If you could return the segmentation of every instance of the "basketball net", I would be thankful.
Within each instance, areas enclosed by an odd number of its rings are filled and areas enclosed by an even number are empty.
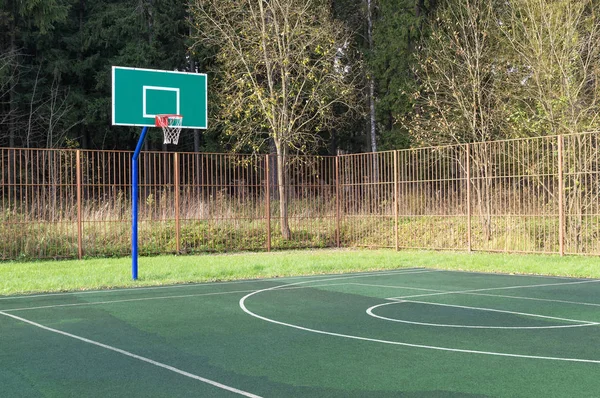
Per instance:
[[[182,122],[183,116],[174,114],[168,114],[164,115],[157,115],[155,118],[155,123],[156,127],[161,127],[163,131],[164,137],[164,144],[177,144],[182,127]]]

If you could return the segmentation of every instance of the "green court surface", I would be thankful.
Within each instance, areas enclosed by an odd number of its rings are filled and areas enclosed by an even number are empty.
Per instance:
[[[0,297],[0,395],[8,397],[227,397],[231,396],[294,397],[586,397],[600,396],[600,280],[510,275],[499,275],[419,269],[405,269],[395,271],[317,276],[83,292]]]

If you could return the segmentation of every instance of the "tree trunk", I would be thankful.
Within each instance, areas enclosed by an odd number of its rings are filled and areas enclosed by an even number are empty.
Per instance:
[[[15,141],[16,129],[16,124],[17,120],[16,115],[17,111],[15,91],[16,82],[12,79],[16,79],[14,72],[9,83],[9,121],[8,125],[9,133],[9,142],[8,144],[10,148],[14,148],[16,145]],[[16,54],[16,22],[14,22],[12,27],[12,31],[10,35],[10,50],[11,54]],[[16,20],[17,11],[15,2],[13,5],[13,18]]]
[[[375,103],[375,84],[372,76],[369,83],[369,98],[370,120],[370,136],[371,152],[377,152],[376,133],[376,126]]]
[[[86,48],[85,43],[84,27],[85,23],[86,0],[80,0],[79,7],[79,22],[80,44],[78,54],[78,62],[82,65],[85,58],[84,53]],[[90,136],[89,129],[85,127],[85,123],[81,123],[79,127],[79,132],[80,142],[83,149],[90,149]],[[81,87],[85,87],[84,82],[84,73],[79,72],[78,80]]]
[[[193,152],[195,153],[199,153],[200,151],[200,130],[196,129],[193,129]]]
[[[376,120],[375,97],[375,85],[373,73],[371,71],[369,78],[369,114],[370,124],[369,126],[371,151],[374,153],[377,152],[376,131]],[[372,53],[374,48],[373,37],[373,0],[367,0],[367,35],[369,47],[369,51]],[[373,155],[373,182],[377,183],[379,180],[379,174],[378,159],[377,155]]]
[[[153,23],[154,25],[153,16],[153,0],[148,0],[147,3],[147,7],[148,29],[148,43],[152,46],[154,40]]]
[[[291,233],[288,220],[288,188],[287,169],[286,165],[287,159],[287,149],[276,143],[277,153],[277,175],[279,196],[280,218],[281,233],[284,240],[291,240]]]
[[[375,85],[373,73],[370,73],[369,80],[369,96],[370,134],[371,152],[377,152],[376,135],[375,103]],[[373,0],[367,0],[367,37],[369,49],[369,52],[373,52],[374,45],[373,38]]]

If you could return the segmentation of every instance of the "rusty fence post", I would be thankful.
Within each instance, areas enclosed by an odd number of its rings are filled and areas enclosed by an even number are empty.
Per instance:
[[[470,163],[471,153],[470,144],[466,144],[466,149],[465,147],[466,155],[466,190],[467,224],[467,239],[468,251],[471,252],[472,250],[472,221],[471,198],[471,170]]]
[[[174,156],[174,188],[175,210],[175,222],[176,244],[176,253],[181,253],[180,234],[180,180],[179,157],[179,153],[175,151]]]
[[[82,259],[83,254],[82,239],[82,190],[81,161],[80,150],[76,150],[76,189],[77,211],[77,225],[78,247],[78,259]]]
[[[266,190],[265,195],[265,202],[266,208],[265,212],[266,220],[266,233],[267,231],[266,241],[267,251],[270,252],[271,250],[271,221],[270,198],[270,181],[269,158],[270,158],[269,154],[265,154],[265,190]]]
[[[564,208],[565,198],[563,166],[564,160],[563,154],[564,146],[564,136],[559,134],[558,138],[558,187],[559,195],[558,193],[559,221],[559,252],[560,256],[564,256],[565,252],[564,242],[565,238],[565,215]]]

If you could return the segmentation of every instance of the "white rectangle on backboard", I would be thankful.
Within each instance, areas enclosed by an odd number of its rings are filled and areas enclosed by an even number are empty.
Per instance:
[[[143,86],[143,117],[148,118],[153,118],[157,115],[153,114],[149,114],[147,111],[147,90],[164,91],[172,91],[176,93],[176,114],[180,114],[180,89],[178,88],[165,87],[151,86]]]

